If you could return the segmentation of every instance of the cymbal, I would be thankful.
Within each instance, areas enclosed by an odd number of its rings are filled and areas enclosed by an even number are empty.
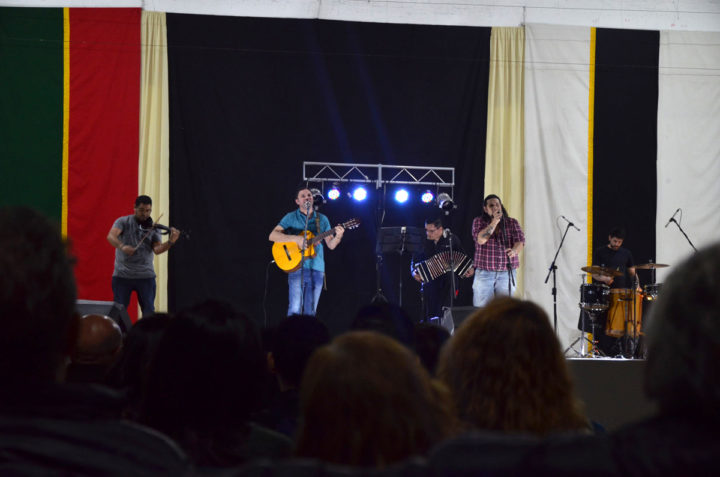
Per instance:
[[[636,264],[634,268],[639,269],[652,269],[665,268],[670,266],[666,264],[652,263],[647,263],[645,264],[637,265]]]
[[[610,276],[620,276],[624,274],[619,271],[610,268],[598,266],[588,266],[580,268],[581,270],[592,274]]]

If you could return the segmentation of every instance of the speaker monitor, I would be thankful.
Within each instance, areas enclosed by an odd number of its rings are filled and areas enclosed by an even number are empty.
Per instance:
[[[445,327],[451,334],[472,314],[479,309],[479,307],[469,306],[458,306],[456,307],[443,307],[443,316],[441,322],[441,326]]]
[[[77,312],[81,315],[95,314],[108,316],[114,320],[119,326],[124,337],[132,326],[132,323],[126,309],[122,304],[110,301],[77,300],[76,305]]]

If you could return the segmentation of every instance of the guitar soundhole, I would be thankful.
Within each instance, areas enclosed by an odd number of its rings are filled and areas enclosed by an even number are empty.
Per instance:
[[[283,245],[283,248],[286,254],[288,260],[291,260],[291,256],[289,251],[286,245]]]

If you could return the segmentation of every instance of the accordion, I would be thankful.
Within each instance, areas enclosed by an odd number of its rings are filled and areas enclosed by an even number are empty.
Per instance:
[[[451,265],[452,264],[454,272],[461,276],[465,274],[472,265],[472,260],[462,252],[456,251],[444,251],[438,253],[426,260],[415,264],[414,271],[418,273],[423,283],[429,282],[450,271]]]

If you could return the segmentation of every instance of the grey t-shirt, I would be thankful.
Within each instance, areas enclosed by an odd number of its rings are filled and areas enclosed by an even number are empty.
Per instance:
[[[143,241],[133,255],[128,256],[118,248],[116,252],[113,276],[124,278],[153,278],[155,275],[153,264],[154,254],[152,244],[161,242],[161,238],[160,234],[157,230],[153,230]],[[129,215],[118,218],[113,225],[113,228],[117,228],[121,230],[119,238],[123,244],[135,247],[147,232],[147,230],[141,230],[139,225],[135,219],[135,215]]]

